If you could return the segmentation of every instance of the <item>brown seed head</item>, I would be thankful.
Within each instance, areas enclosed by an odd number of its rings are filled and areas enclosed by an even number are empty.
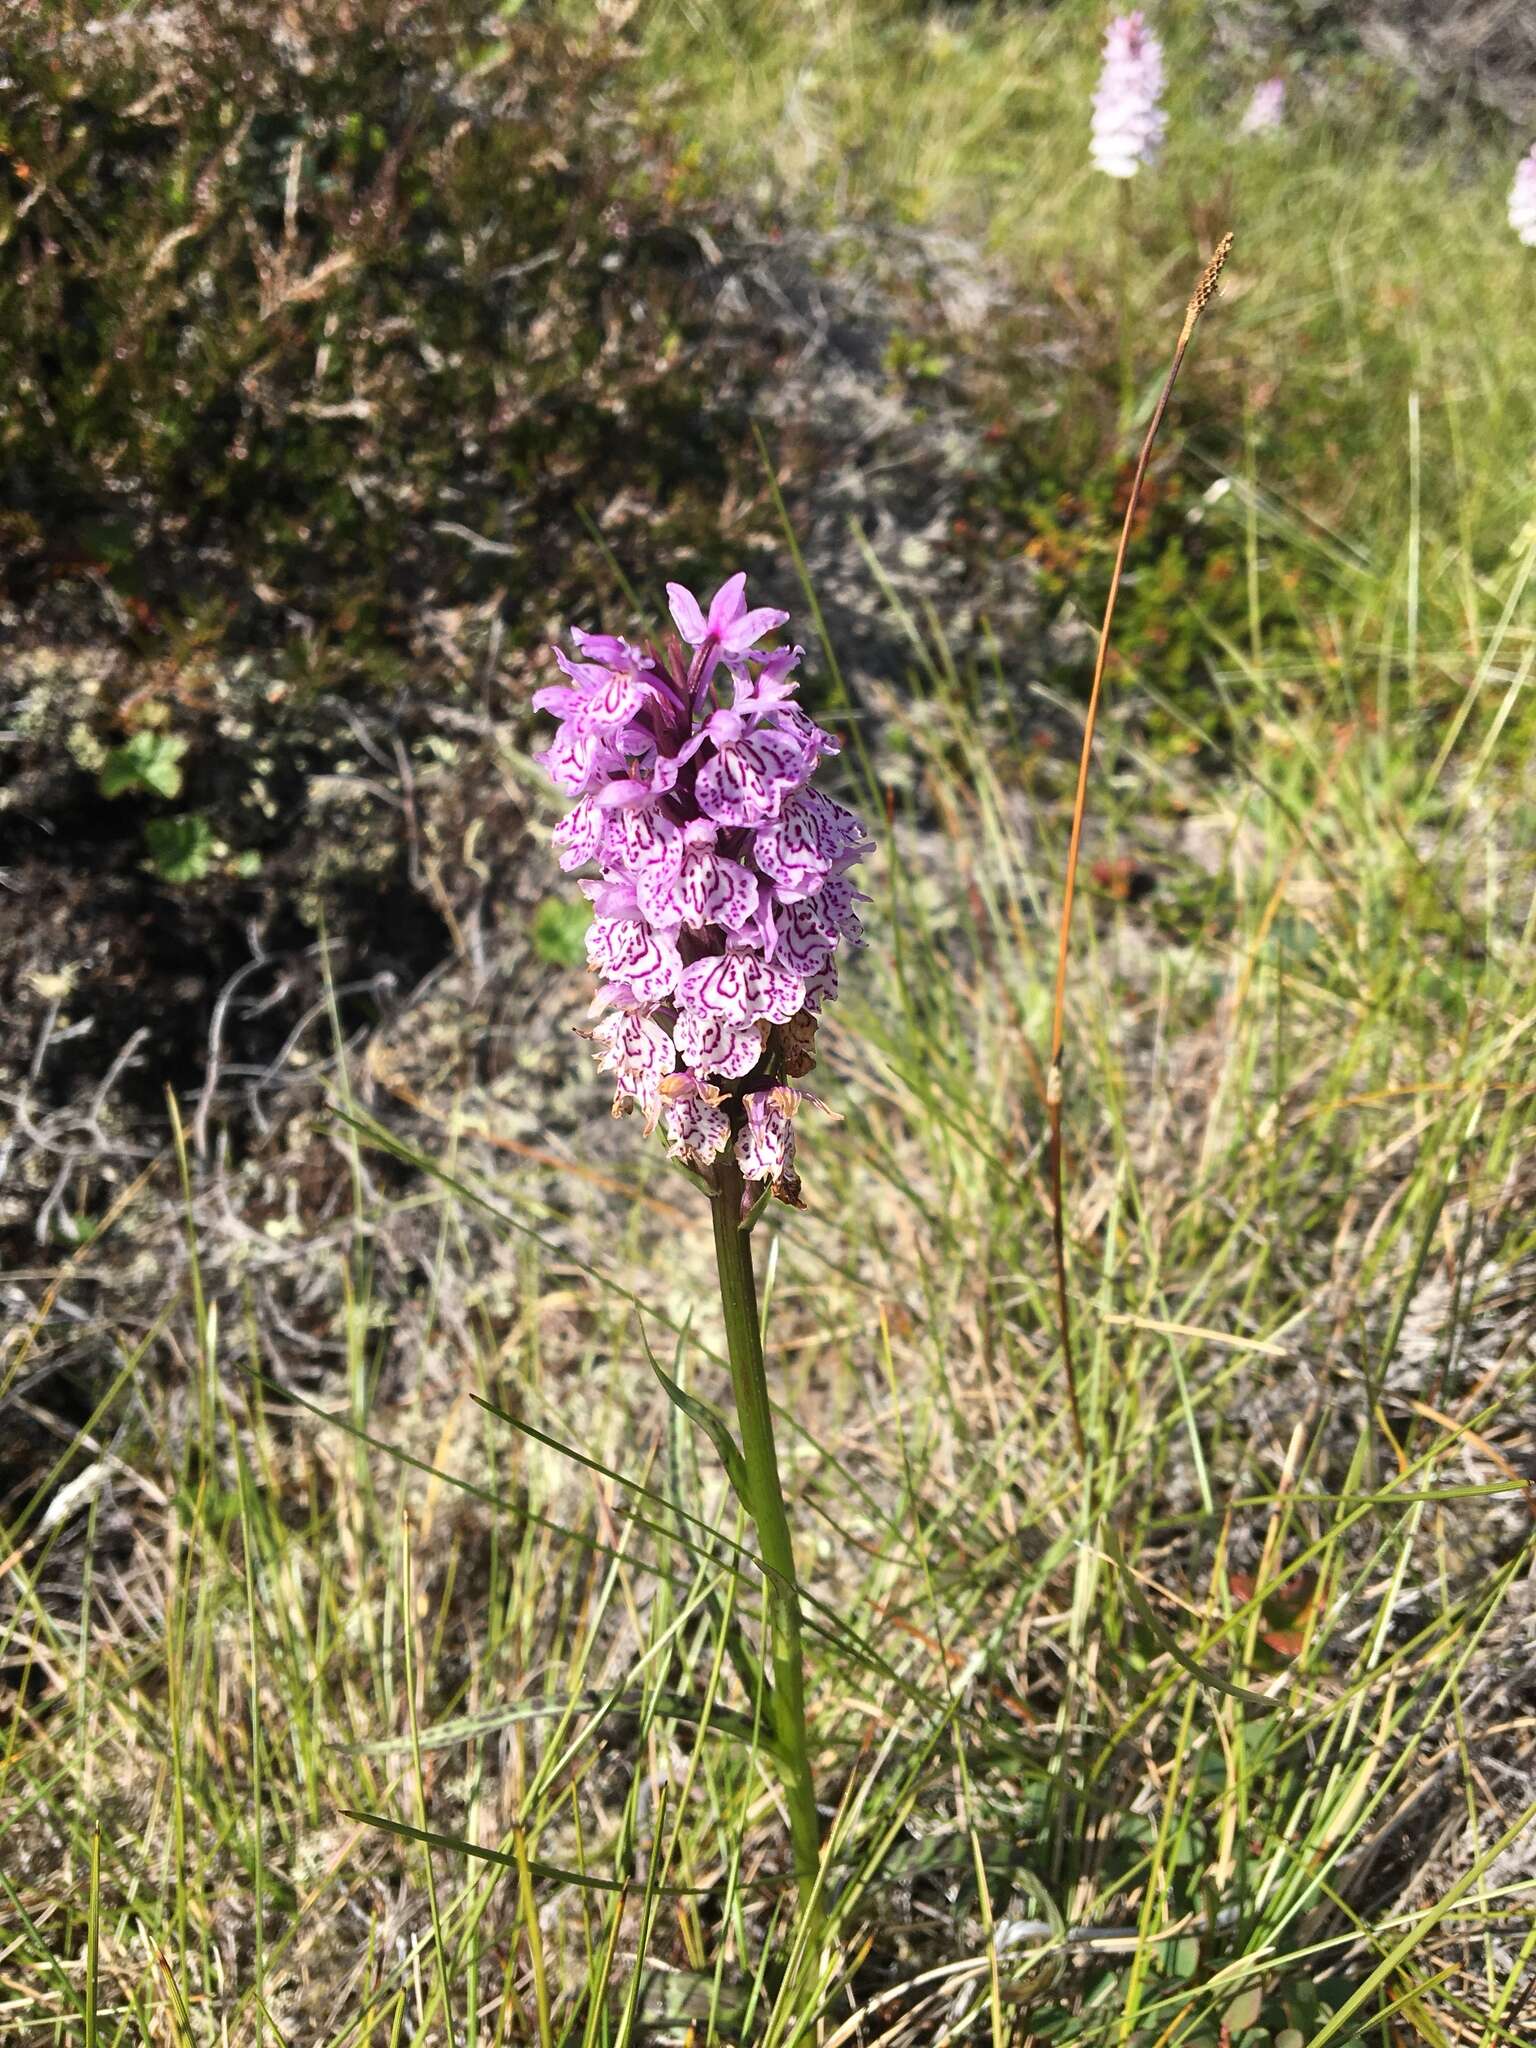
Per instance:
[[[1233,244],[1233,235],[1229,231],[1223,237],[1202,274],[1190,302],[1190,313],[1197,318],[1217,291],[1219,278]]]

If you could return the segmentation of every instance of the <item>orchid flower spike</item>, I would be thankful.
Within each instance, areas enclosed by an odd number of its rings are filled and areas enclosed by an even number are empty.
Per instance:
[[[1276,75],[1265,80],[1255,87],[1239,126],[1239,133],[1246,136],[1274,132],[1283,126],[1285,112],[1286,82],[1283,76]]]
[[[800,1207],[793,1116],[808,1096],[788,1085],[812,1069],[818,1017],[837,992],[838,944],[861,941],[860,894],[847,873],[873,846],[855,814],[811,785],[819,767],[841,744],[794,703],[800,647],[765,649],[756,644],[788,621],[783,611],[747,608],[744,574],[723,583],[706,607],[682,584],[666,586],[679,639],[662,651],[606,635],[573,633],[578,660],[554,650],[563,681],[535,693],[534,704],[557,720],[557,737],[538,760],[574,806],[553,833],[561,867],[598,870],[581,885],[595,906],[586,952],[599,981],[592,1038],[599,1068],[615,1078],[614,1114],[640,1113],[647,1134],[660,1127],[669,1153],[709,1178],[714,1163],[731,1147],[752,1201],[763,1188]]]
[[[1153,166],[1160,153],[1166,129],[1166,116],[1160,104],[1164,81],[1163,53],[1159,39],[1148,26],[1142,9],[1113,19],[1106,33],[1102,71],[1093,102],[1091,157],[1097,169],[1117,179],[1131,179],[1140,168]]]
[[[1508,218],[1511,227],[1522,242],[1529,246],[1536,246],[1536,146],[1517,165],[1508,201]]]

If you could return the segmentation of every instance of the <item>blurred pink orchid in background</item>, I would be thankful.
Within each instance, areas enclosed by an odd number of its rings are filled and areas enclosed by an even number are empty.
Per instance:
[[[1518,164],[1508,200],[1508,217],[1510,226],[1525,245],[1536,247],[1536,146]]]
[[[1275,132],[1283,126],[1285,112],[1286,82],[1283,76],[1276,75],[1265,80],[1255,87],[1239,126],[1239,134],[1250,135]]]
[[[1109,176],[1126,180],[1157,161],[1166,131],[1166,118],[1160,103],[1164,83],[1163,48],[1140,9],[1114,19],[1106,32],[1102,73],[1094,96],[1090,152],[1095,166]]]

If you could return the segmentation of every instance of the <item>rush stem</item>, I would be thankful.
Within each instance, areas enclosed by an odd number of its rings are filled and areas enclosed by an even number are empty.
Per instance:
[[[820,1914],[819,1891],[820,1833],[807,1740],[802,1619],[792,1546],[775,1447],[762,1344],[750,1233],[740,1228],[743,1182],[734,1158],[728,1153],[716,1165],[712,1207],[720,1293],[727,1334],[731,1377],[748,1492],[747,1507],[755,1526],[766,1583],[766,1624],[772,1673],[772,1719],[789,1815],[792,1850],[807,1954],[815,1955]]]

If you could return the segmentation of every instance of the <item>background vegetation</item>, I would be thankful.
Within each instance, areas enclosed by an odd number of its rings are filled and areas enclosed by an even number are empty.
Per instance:
[[[1535,1278],[1532,264],[1502,214],[1536,70],[1516,9],[1168,4],[1168,161],[1123,197],[1085,166],[1099,8],[709,0],[605,8],[222,4],[9,7],[0,102],[0,507],[5,642],[0,1220],[9,1326],[0,1371],[0,2039],[66,2042],[1068,2041],[1166,2048],[1519,2047],[1536,2023],[1530,1632]],[[729,1648],[756,1595],[733,1506],[656,1388],[645,1355],[711,1393],[721,1373],[701,1204],[606,1116],[581,1048],[580,929],[549,859],[525,699],[567,621],[643,622],[665,576],[741,565],[813,635],[821,714],[846,726],[858,798],[886,821],[866,953],[828,1043],[823,1089],[848,1116],[809,1141],[810,1214],[777,1226],[764,1275],[815,1634],[813,1709],[838,1918],[818,2011],[784,1995],[782,1830]],[[1081,695],[1131,451],[1199,261],[1228,224],[1239,247],[1183,389],[1136,545],[1098,764],[1069,1030],[1070,1240],[1092,1456],[1072,1455],[1050,1297],[1041,1053]],[[1277,69],[1290,86],[1282,133],[1239,138],[1246,92]]]

